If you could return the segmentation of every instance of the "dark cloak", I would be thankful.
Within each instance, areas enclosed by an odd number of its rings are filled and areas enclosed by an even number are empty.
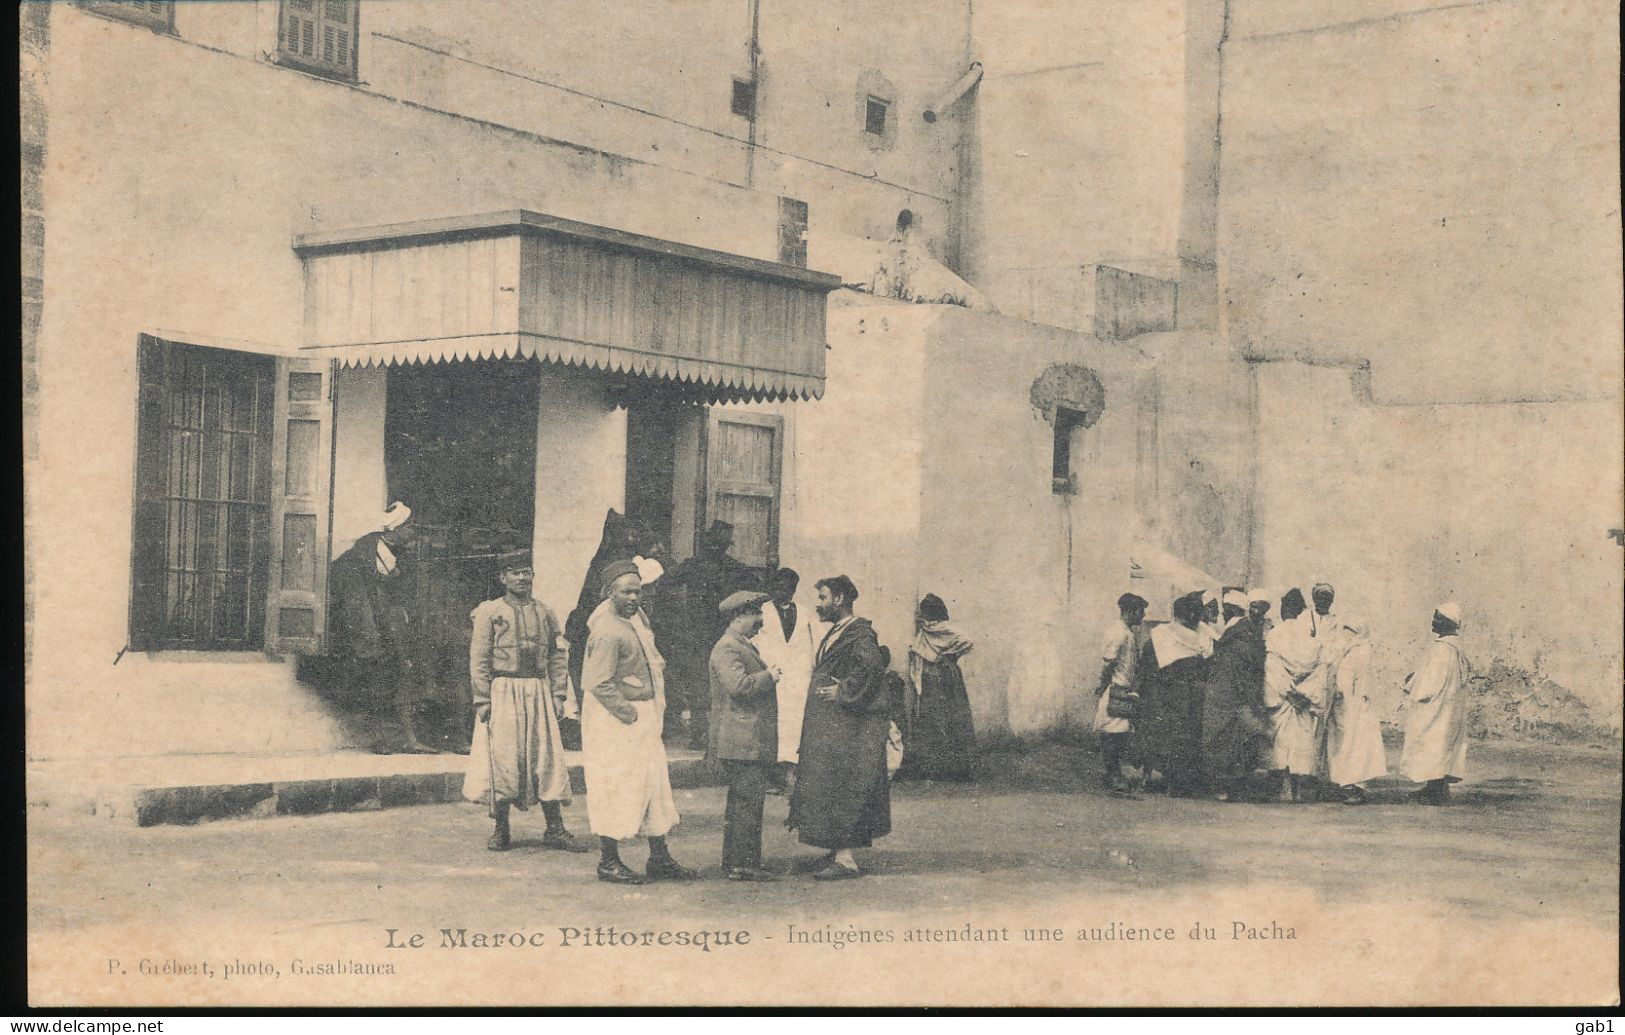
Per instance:
[[[970,778],[974,772],[976,753],[975,731],[966,686],[956,656],[944,654],[936,661],[920,660],[917,667],[918,694],[907,691],[903,730],[904,751],[901,775],[926,779],[958,780]]]
[[[1244,617],[1225,631],[1217,643],[1208,671],[1202,726],[1204,760],[1209,777],[1218,780],[1233,780],[1247,777],[1260,764],[1269,745],[1271,727],[1264,705],[1266,649],[1262,624]]]
[[[891,831],[889,783],[886,765],[886,747],[890,721],[881,646],[868,619],[853,619],[836,638],[825,645],[822,658],[814,667],[805,709],[796,778],[791,796],[787,826],[797,831],[802,843],[828,851],[864,847]],[[837,700],[827,702],[818,696],[815,689],[834,680],[840,685]]]
[[[1202,728],[1206,679],[1209,660],[1198,656],[1182,658],[1164,667],[1158,668],[1154,643],[1148,639],[1140,656],[1136,679],[1141,697],[1140,713],[1134,724],[1135,745],[1139,762],[1146,767],[1160,771],[1175,791],[1192,791],[1200,784],[1202,777]]]

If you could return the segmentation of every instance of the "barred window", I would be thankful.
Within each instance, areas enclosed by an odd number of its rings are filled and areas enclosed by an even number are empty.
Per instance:
[[[274,360],[268,357],[144,338],[139,348],[140,407],[131,616],[131,645],[136,649],[253,650],[263,645],[266,592],[270,561]]]
[[[82,6],[89,11],[131,22],[164,32],[173,32],[175,0],[84,0]]]
[[[278,24],[278,56],[281,61],[308,71],[348,79],[356,78],[359,29],[359,0],[280,0]]]

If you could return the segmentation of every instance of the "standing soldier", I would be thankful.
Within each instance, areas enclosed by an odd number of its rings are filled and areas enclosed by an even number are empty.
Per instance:
[[[397,750],[412,753],[437,753],[418,738],[415,713],[423,693],[423,672],[416,656],[418,636],[412,625],[409,573],[401,556],[413,540],[412,509],[398,500],[385,511],[379,531],[365,534],[332,563],[330,577],[333,652],[340,661],[349,690],[365,700],[375,712],[370,750],[382,754]],[[400,740],[383,736],[381,727],[389,724],[384,712],[391,707],[402,731]]]
[[[570,800],[570,783],[558,726],[571,702],[568,690],[566,652],[559,644],[561,632],[553,612],[531,596],[534,573],[529,550],[506,554],[499,562],[503,596],[481,603],[473,612],[469,668],[476,718],[475,733],[464,797],[487,802],[496,826],[487,847],[497,852],[510,848],[509,809],[540,803],[547,824],[542,847],[571,852],[588,852],[563,825],[562,804]]]

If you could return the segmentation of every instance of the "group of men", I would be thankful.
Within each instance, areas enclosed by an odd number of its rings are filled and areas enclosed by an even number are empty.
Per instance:
[[[1210,795],[1221,801],[1278,800],[1297,803],[1311,796],[1356,805],[1366,802],[1366,784],[1388,772],[1370,669],[1370,644],[1365,623],[1335,612],[1335,587],[1321,581],[1312,587],[1308,602],[1296,587],[1279,598],[1279,622],[1269,618],[1274,599],[1264,591],[1191,592],[1172,601],[1172,620],[1146,629],[1147,600],[1130,592],[1118,600],[1120,619],[1105,636],[1094,726],[1100,738],[1107,786],[1116,795],[1134,793],[1123,764],[1138,769],[1143,788],[1181,796]],[[1447,802],[1449,785],[1466,775],[1469,664],[1457,638],[1463,618],[1459,604],[1441,603],[1432,616],[1433,640],[1420,666],[1403,684],[1407,703],[1401,774],[1423,785],[1414,800],[1435,805]]]
[[[781,600],[752,588],[733,588],[713,605],[719,630],[707,656],[709,754],[727,770],[728,787],[722,850],[725,875],[741,882],[779,879],[761,864],[764,799],[779,778],[787,735],[797,739],[788,756],[797,763],[787,822],[805,844],[824,851],[810,872],[818,880],[848,879],[862,875],[853,853],[891,830],[886,745],[890,726],[883,651],[869,621],[854,614],[858,588],[844,574],[818,580],[817,618],[829,628],[816,640],[794,611],[795,573],[785,569],[775,578]],[[646,576],[658,575],[641,556],[603,562],[595,572],[599,601],[587,619],[579,680],[579,719],[588,821],[599,847],[598,879],[625,885],[698,876],[674,858],[665,839],[678,822],[664,743],[667,661],[642,601]],[[539,804],[547,822],[542,847],[571,852],[591,851],[564,826],[562,807],[571,797],[559,724],[575,715],[567,647],[554,614],[531,594],[534,572],[529,552],[515,551],[499,561],[502,595],[475,608],[469,665],[477,719],[464,797],[487,803],[495,826],[487,845],[498,852],[511,846],[510,810]],[[648,863],[640,873],[620,858],[620,843],[638,838],[648,840]],[[805,666],[791,646],[803,638],[811,649]],[[761,636],[769,620],[778,627]]]

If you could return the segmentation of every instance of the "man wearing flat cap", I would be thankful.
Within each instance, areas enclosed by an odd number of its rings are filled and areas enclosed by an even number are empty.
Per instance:
[[[534,573],[530,551],[513,551],[498,559],[502,596],[482,603],[473,611],[469,666],[476,722],[464,797],[486,802],[496,826],[487,846],[497,852],[511,847],[510,810],[539,803],[547,824],[542,847],[571,852],[589,851],[565,829],[561,806],[570,800],[570,782],[558,725],[570,704],[566,650],[560,646],[561,629],[554,613],[531,595]]]
[[[629,560],[610,562],[599,571],[603,599],[588,620],[588,635],[582,673],[582,745],[589,822],[601,845],[597,878],[612,883],[641,884],[649,880],[693,879],[695,873],[680,865],[669,852],[665,837],[679,820],[670,784],[667,758],[661,735],[665,703],[664,662],[640,603],[642,584],[636,562]],[[650,852],[645,874],[634,872],[619,857],[618,842],[636,837],[648,838]]]
[[[777,878],[762,867],[762,829],[764,801],[778,758],[776,685],[784,670],[766,664],[751,640],[763,627],[763,606],[768,594],[742,591],[730,594],[718,606],[719,616],[728,624],[712,650],[709,660],[711,704],[711,751],[722,763],[728,776],[723,843],[723,864],[728,879],[744,881],[769,881]]]
[[[1425,784],[1415,799],[1425,805],[1444,805],[1449,800],[1449,784],[1465,778],[1469,703],[1466,695],[1471,669],[1457,635],[1464,617],[1460,604],[1450,602],[1437,605],[1431,622],[1434,639],[1417,670],[1405,680],[1406,711],[1405,734],[1400,770],[1408,779]]]
[[[402,555],[413,540],[412,510],[397,500],[381,515],[379,530],[365,534],[331,564],[330,575],[332,653],[340,663],[346,688],[370,710],[371,751],[380,752],[436,753],[419,739],[415,713],[426,692],[419,634],[413,623],[410,570]],[[397,735],[386,732],[393,719],[400,727]]]

